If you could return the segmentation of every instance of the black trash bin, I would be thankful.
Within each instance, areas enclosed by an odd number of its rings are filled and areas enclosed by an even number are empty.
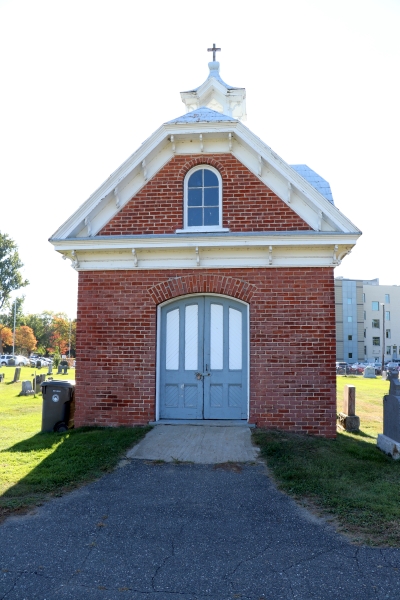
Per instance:
[[[71,380],[50,380],[42,383],[41,386],[43,399],[42,416],[42,432],[54,431],[57,432],[63,432],[73,427],[73,421],[75,404],[74,400],[75,388],[75,381]]]

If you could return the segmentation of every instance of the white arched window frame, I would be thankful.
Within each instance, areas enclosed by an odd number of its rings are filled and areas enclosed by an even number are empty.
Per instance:
[[[196,232],[230,231],[228,229],[222,227],[222,217],[223,219],[222,204],[223,197],[222,190],[222,179],[218,170],[207,164],[201,164],[192,168],[186,175],[184,181],[184,228],[181,230],[177,230],[177,233]],[[218,181],[218,224],[208,225],[189,225],[189,208],[188,204],[189,192],[189,181],[191,176],[196,172],[201,170],[208,170],[216,176]],[[205,208],[203,204],[201,208]]]

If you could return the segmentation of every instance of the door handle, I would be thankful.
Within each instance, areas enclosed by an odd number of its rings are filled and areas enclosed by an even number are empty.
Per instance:
[[[195,372],[195,376],[197,380],[201,380],[203,378],[203,374],[199,372]]]

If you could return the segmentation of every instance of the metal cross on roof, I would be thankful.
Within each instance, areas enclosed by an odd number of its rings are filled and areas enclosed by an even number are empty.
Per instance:
[[[212,48],[208,48],[207,51],[212,52],[213,52],[213,61],[215,61],[215,55],[217,51],[221,51],[221,48],[216,48],[215,43],[214,43]]]

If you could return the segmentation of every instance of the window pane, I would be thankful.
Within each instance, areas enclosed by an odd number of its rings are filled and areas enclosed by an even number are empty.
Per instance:
[[[218,206],[219,202],[219,192],[218,188],[205,188],[204,191],[204,205],[207,206]]]
[[[202,187],[203,171],[202,169],[196,171],[191,175],[189,179],[188,186],[189,188],[194,187]]]
[[[219,225],[219,209],[217,208],[205,208],[204,211],[204,225]]]
[[[348,316],[347,319],[348,322],[352,322],[353,318],[352,320],[352,316]]]
[[[188,192],[188,206],[202,206],[202,190],[201,188],[199,189],[189,189]]]
[[[211,304],[210,335],[210,357],[211,369],[223,369],[223,306],[216,304]]]
[[[389,294],[385,294],[385,303],[390,303],[390,296]]]
[[[388,321],[390,321],[390,311],[385,311],[385,319]]]
[[[372,301],[372,310],[374,311],[378,311],[379,309],[379,302],[377,301]]]
[[[179,308],[167,313],[166,326],[166,370],[179,370]]]
[[[198,370],[198,304],[195,305],[190,305],[185,307],[185,370]]]
[[[380,328],[380,320],[378,319],[373,319],[372,322],[372,327],[375,328]]]
[[[352,304],[352,299],[351,298],[347,298],[347,304]]]
[[[242,313],[235,309],[229,307],[229,370],[238,370],[242,369]]]
[[[203,212],[201,208],[188,208],[188,226],[201,226],[203,225],[202,218],[202,212]]]
[[[208,186],[206,187],[213,186],[219,186],[219,184],[217,176],[211,171],[205,168],[204,173],[204,186]]]
[[[378,337],[373,337],[372,340],[373,346],[380,346],[380,338]]]

